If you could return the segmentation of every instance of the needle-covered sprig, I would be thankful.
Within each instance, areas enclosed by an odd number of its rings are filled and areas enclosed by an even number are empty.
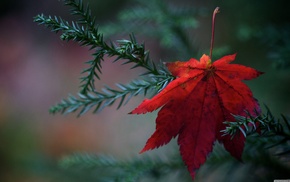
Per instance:
[[[73,96],[69,96],[68,99],[64,99],[58,104],[50,109],[51,113],[64,112],[69,113],[81,109],[79,114],[83,114],[93,107],[95,112],[99,111],[103,107],[112,105],[118,99],[120,99],[118,109],[124,102],[125,98],[129,99],[133,96],[137,95],[142,92],[146,94],[148,90],[159,90],[164,87],[174,78],[161,63],[157,65],[150,59],[149,52],[143,43],[138,43],[134,34],[129,34],[129,40],[124,39],[115,41],[105,41],[102,33],[100,33],[96,27],[95,22],[96,18],[92,16],[89,6],[84,7],[82,0],[64,0],[65,4],[71,7],[71,14],[80,17],[78,21],[72,21],[71,23],[59,17],[53,16],[37,15],[34,19],[35,22],[42,24],[56,33],[61,32],[60,39],[67,41],[73,41],[77,42],[82,46],[89,47],[90,50],[94,50],[92,55],[93,59],[86,62],[89,66],[82,71],[81,83],[80,88],[79,98]],[[108,87],[104,88],[102,92],[96,90],[95,86],[95,79],[100,79],[100,75],[102,71],[102,63],[105,59],[105,57],[114,57],[115,61],[123,61],[123,64],[132,64],[132,69],[139,67],[144,68],[145,72],[140,75],[147,77],[144,79],[149,81],[134,81],[127,85],[118,84],[119,91]]]

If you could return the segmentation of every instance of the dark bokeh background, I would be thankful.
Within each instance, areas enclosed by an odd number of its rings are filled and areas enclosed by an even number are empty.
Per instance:
[[[55,0],[46,1],[30,0],[1,0],[0,5],[0,181],[47,181],[61,179],[62,174],[57,167],[57,162],[63,155],[81,151],[110,154],[123,158],[129,158],[137,154],[153,131],[155,114],[144,116],[135,116],[127,115],[142,99],[141,97],[132,100],[129,104],[117,111],[113,108],[108,108],[96,115],[88,114],[79,118],[74,115],[50,115],[47,109],[69,93],[75,94],[78,90],[80,71],[85,68],[83,62],[91,58],[88,50],[73,43],[62,42],[58,36],[43,27],[33,23],[33,17],[38,14],[57,15],[70,19],[68,8],[63,6],[62,2]],[[267,104],[276,115],[283,113],[290,116],[290,88],[289,83],[290,79],[289,68],[281,69],[275,67],[275,60],[271,60],[268,56],[271,45],[266,45],[264,39],[258,36],[260,32],[266,39],[270,39],[263,32],[270,25],[278,27],[288,23],[289,13],[284,1],[265,1],[261,0],[233,1],[188,1],[197,6],[213,9],[218,4],[223,12],[218,15],[216,33],[216,47],[230,45],[228,54],[238,52],[237,62],[253,67],[267,73],[256,80],[248,82],[255,95],[261,103]],[[130,1],[100,1],[96,0],[90,2],[100,24],[116,20],[119,10],[131,6]],[[103,81],[97,85],[101,88],[104,83],[111,85],[120,82],[126,83],[137,76],[140,70],[127,72],[129,67],[112,64],[109,60],[104,62]],[[203,50],[207,50],[209,45],[211,13],[199,19],[201,25],[194,31],[195,43]],[[149,42],[147,48],[154,51],[153,57],[167,58],[163,52],[159,55],[159,45]],[[198,58],[202,55],[193,53],[192,57]],[[170,147],[156,151],[164,155],[162,151]],[[142,36],[146,43],[146,37]]]

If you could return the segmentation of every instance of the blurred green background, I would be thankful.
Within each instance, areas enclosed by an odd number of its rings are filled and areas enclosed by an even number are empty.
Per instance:
[[[89,113],[79,118],[74,115],[49,115],[48,109],[70,93],[74,94],[78,92],[80,72],[87,66],[82,63],[91,59],[89,51],[72,42],[62,42],[59,37],[42,26],[33,23],[33,17],[38,14],[56,15],[69,20],[74,19],[69,14],[69,8],[64,6],[62,2],[57,0],[44,1],[32,0],[1,0],[0,5],[0,174],[0,181],[42,182],[51,181],[82,181],[82,179],[73,178],[58,166],[58,160],[63,156],[76,152],[85,152],[109,154],[122,158],[129,158],[137,155],[153,131],[155,126],[154,122],[156,113],[140,116],[127,115],[143,98],[136,98],[116,112],[115,107],[107,108],[99,114],[95,115]],[[153,30],[159,31],[162,36],[153,36],[145,31],[147,27],[142,27],[143,23],[122,21],[123,14],[119,14],[125,9],[134,11],[134,7],[141,3],[133,0],[113,1],[90,0],[90,4],[100,26],[112,40],[126,38],[131,31],[124,28],[128,26],[135,30],[137,39],[145,42],[153,59],[165,61],[187,60],[191,57],[199,58],[204,53],[208,54],[211,26],[211,12],[216,6],[220,6],[222,12],[217,15],[216,30],[216,37],[214,58],[227,54],[238,53],[236,62],[253,67],[266,73],[257,79],[247,82],[261,105],[266,104],[272,110],[275,115],[284,114],[290,116],[290,59],[290,30],[289,22],[290,18],[289,9],[283,0],[245,0],[241,1],[215,0],[193,1],[195,0],[162,1],[166,4],[171,2],[173,6],[190,7],[197,10],[194,28],[190,27],[187,33],[189,42],[192,46],[192,54],[189,50],[184,54],[178,51],[186,50],[173,37],[167,36],[167,27],[160,24],[162,31],[158,30],[159,22]],[[134,70],[128,71],[129,66],[114,65],[109,58],[104,64],[102,81],[97,83],[97,87],[101,88],[104,84],[127,83],[138,76],[141,70]],[[165,156],[176,151],[175,143],[152,152],[161,156]],[[115,26],[118,31],[112,30],[113,24],[121,26]],[[154,8],[151,13],[156,13]]]

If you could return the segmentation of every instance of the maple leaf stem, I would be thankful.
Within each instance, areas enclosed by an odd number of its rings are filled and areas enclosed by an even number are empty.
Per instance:
[[[214,42],[214,38],[215,24],[215,17],[218,12],[219,14],[219,7],[216,7],[213,13],[212,20],[212,32],[211,37],[210,52],[210,57],[212,60],[212,53]]]

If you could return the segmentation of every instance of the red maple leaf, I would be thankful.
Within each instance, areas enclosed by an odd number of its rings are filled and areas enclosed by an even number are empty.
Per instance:
[[[178,142],[180,149],[180,153],[193,179],[196,171],[205,162],[208,155],[212,150],[214,142],[217,140],[223,144],[225,148],[233,156],[240,160],[243,151],[245,139],[244,135],[238,133],[232,140],[230,135],[222,136],[221,130],[225,129],[224,121],[236,122],[232,114],[237,115],[246,115],[245,110],[254,115],[260,111],[259,105],[251,91],[241,80],[249,80],[257,77],[262,73],[252,68],[237,64],[228,64],[234,60],[236,55],[234,54],[225,56],[218,60],[212,63],[209,56],[203,55],[199,61],[193,58],[186,62],[175,62],[166,64],[169,70],[176,78],[171,82],[159,93],[151,99],[146,99],[135,109],[130,114],[142,114],[153,111],[161,107],[156,120],[156,130],[147,142],[141,153],[161,146],[168,143],[170,140],[178,135]]]

